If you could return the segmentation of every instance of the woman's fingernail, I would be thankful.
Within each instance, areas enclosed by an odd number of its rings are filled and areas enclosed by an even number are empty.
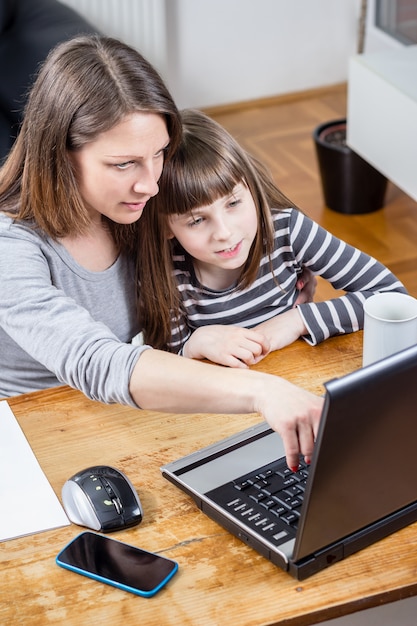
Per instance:
[[[298,466],[294,466],[290,468],[292,472],[296,473],[298,470]]]

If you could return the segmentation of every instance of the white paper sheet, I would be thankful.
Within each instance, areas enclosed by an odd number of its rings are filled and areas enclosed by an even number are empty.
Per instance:
[[[0,401],[0,541],[35,533],[58,527],[69,525],[69,521],[61,504],[41,468],[7,401]]]

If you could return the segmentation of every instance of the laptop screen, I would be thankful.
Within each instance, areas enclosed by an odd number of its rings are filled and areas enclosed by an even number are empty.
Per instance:
[[[415,460],[415,450],[417,438],[417,346],[396,355],[326,384],[326,405],[321,423],[305,496],[304,508],[293,556],[294,560],[308,556],[323,547],[364,527],[417,500],[417,464]]]

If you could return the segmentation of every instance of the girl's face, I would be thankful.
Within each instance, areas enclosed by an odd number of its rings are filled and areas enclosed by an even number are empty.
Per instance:
[[[209,205],[197,208],[190,214],[169,216],[169,226],[171,234],[194,259],[194,266],[199,280],[205,285],[214,289],[220,289],[227,288],[238,278],[247,259],[258,228],[257,210],[251,194],[243,181],[234,188],[231,195],[223,197]]]
[[[169,137],[164,118],[156,113],[132,113],[111,129],[101,134],[94,140],[71,154],[81,195],[90,213],[93,222],[101,220],[102,215],[119,224],[128,224],[137,221],[141,216],[147,201],[158,192],[158,181],[162,171],[165,150],[169,143]]]

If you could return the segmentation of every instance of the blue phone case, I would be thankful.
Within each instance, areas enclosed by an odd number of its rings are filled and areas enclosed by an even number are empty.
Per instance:
[[[59,553],[56,558],[57,565],[61,567],[92,579],[142,597],[151,597],[160,591],[175,574],[178,570],[178,563],[173,560],[120,541],[88,531],[81,533],[68,543]],[[136,565],[140,568],[140,559],[150,559],[159,565],[163,565],[166,571],[159,578],[155,583],[153,580],[151,588],[141,588],[148,585],[145,584],[136,586],[122,582],[115,577],[108,577],[93,570],[84,564],[77,565],[74,561],[79,557],[72,555],[78,544],[90,540],[97,543],[101,546],[106,546],[106,542],[113,542],[119,545],[122,550],[126,550],[137,559]],[[144,574],[148,582],[153,574],[150,569],[148,574]],[[87,558],[88,554],[83,550],[80,558]],[[153,565],[147,565],[148,569]],[[92,546],[92,550],[96,549]]]

